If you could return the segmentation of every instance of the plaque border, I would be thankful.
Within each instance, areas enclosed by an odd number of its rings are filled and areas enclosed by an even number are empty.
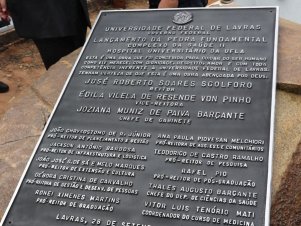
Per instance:
[[[218,10],[253,9],[276,9],[275,19],[274,38],[273,62],[272,85],[271,105],[270,122],[270,135],[269,150],[268,167],[266,187],[266,198],[265,211],[264,226],[269,226],[270,222],[271,195],[272,187],[272,177],[273,161],[274,143],[275,113],[276,99],[277,71],[278,47],[279,25],[279,6],[256,6],[252,7],[216,7],[194,8],[185,8],[185,10]],[[101,10],[98,15],[89,34],[86,39],[85,43],[80,52],[66,80],[62,90],[56,102],[36,145],[35,146],[31,155],[26,165],[17,185],[9,203],[4,213],[0,222],[0,226],[2,226],[7,217],[9,212],[21,187],[22,183],[38,149],[53,117],[62,98],[74,72],[77,65],[82,56],[84,51],[90,40],[95,28],[98,23],[102,13],[138,12],[159,11],[180,11],[184,9],[180,8],[165,8],[163,9],[128,9],[120,11],[121,10]]]
[[[269,148],[268,173],[267,177],[266,198],[265,220],[265,226],[269,226],[270,224],[270,212],[272,201],[271,197],[272,187],[272,176],[273,163],[274,145],[274,141],[275,135],[274,137],[275,119],[276,113],[275,109],[276,105],[276,96],[277,76],[278,50],[279,28],[279,6],[275,6],[276,11],[274,40],[274,44],[273,73],[272,93],[271,100],[271,108],[270,129],[270,139]],[[269,7],[272,8],[274,7]]]

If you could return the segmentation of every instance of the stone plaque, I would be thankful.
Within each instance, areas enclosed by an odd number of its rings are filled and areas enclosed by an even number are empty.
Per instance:
[[[192,9],[141,11],[109,11],[101,13],[86,45],[81,54],[33,156],[2,222],[3,226],[59,226],[63,225],[146,226],[245,225],[269,225],[269,211],[273,132],[273,117],[275,86],[277,30],[278,10],[273,7],[262,8]]]

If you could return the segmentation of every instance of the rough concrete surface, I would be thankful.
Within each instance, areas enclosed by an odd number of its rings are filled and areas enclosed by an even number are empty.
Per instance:
[[[276,106],[275,129],[274,156],[273,157],[273,198],[278,190],[281,183],[282,176],[283,176],[288,165],[292,158],[292,156],[295,151],[298,144],[301,139],[301,96],[294,94],[278,90],[276,97]]]
[[[290,163],[287,169],[285,176],[279,189],[273,201],[272,209],[271,214],[271,225],[276,226],[296,226],[301,225],[301,178],[301,143],[299,143],[295,153],[294,153]]]
[[[279,35],[278,58],[278,87],[281,89],[296,93],[301,94],[301,44],[300,40],[301,34],[301,24],[297,24],[283,19],[280,20]]]
[[[10,200],[25,167],[41,134],[55,103],[72,68],[72,66],[79,53],[79,49],[63,59],[48,70],[34,86],[30,89],[25,90],[13,101],[12,106],[4,115],[0,120],[0,189],[1,193],[0,200],[0,215],[2,216]]]

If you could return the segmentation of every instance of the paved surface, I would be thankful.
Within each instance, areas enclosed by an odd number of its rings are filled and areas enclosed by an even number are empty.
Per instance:
[[[301,183],[301,157],[301,152],[299,144],[301,136],[301,95],[301,83],[299,79],[301,57],[300,42],[297,38],[300,34],[301,30],[301,26],[287,21],[281,21],[280,30],[279,50],[278,85],[281,90],[277,90],[276,118],[273,181],[273,194],[272,225],[300,225],[301,211],[301,193],[299,190]],[[25,89],[15,98],[11,102],[11,108],[5,112],[0,121],[0,189],[1,193],[0,200],[0,216],[2,215],[21,176],[27,162],[37,142],[49,115],[50,114],[75,60],[80,51],[78,50],[63,59],[40,77],[40,79],[29,89]]]

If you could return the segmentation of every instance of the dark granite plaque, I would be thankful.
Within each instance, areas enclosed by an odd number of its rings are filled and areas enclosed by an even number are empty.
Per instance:
[[[74,69],[14,198],[4,218],[2,226],[54,226],[61,225],[146,226],[245,225],[269,225],[269,211],[272,151],[273,112],[274,106],[277,32],[277,8],[186,9],[155,11],[126,11],[102,12]]]

